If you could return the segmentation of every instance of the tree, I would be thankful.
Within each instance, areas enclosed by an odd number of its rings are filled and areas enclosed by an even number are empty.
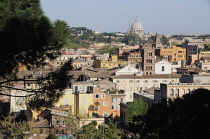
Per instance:
[[[129,34],[127,35],[126,35],[122,41],[124,43],[128,45],[132,45],[139,44],[140,39],[141,40],[139,36],[136,34]]]
[[[22,1],[6,0],[2,0],[0,3],[0,55],[0,78],[2,76],[1,89],[19,89],[11,86],[11,84],[20,81],[26,81],[26,78],[17,78],[16,74],[18,70],[18,64],[20,63],[27,66],[29,70],[32,67],[38,67],[43,64],[45,64],[45,59],[52,59],[56,57],[60,54],[60,49],[68,42],[69,34],[69,30],[66,23],[63,21],[58,20],[53,23],[44,15],[40,5],[40,0],[26,0]],[[33,102],[31,106],[35,109],[34,105],[38,103],[45,105],[50,105],[57,100],[62,94],[63,89],[70,83],[66,82],[70,79],[68,72],[71,68],[71,60],[60,69],[55,72],[50,72],[47,77],[43,77],[36,80],[39,82],[40,88],[35,90],[22,90],[33,94],[24,97],[31,97]]]
[[[97,123],[96,121],[92,121],[91,123],[86,126],[83,127],[84,134],[83,132],[83,134],[79,134],[76,136],[81,137],[85,137],[93,139],[97,139],[99,138],[104,139],[108,138],[113,139],[111,138],[117,139],[121,139],[123,136],[124,135],[122,131],[117,128],[115,124],[111,122],[107,125],[104,124],[98,125],[98,129],[97,127],[96,129]]]
[[[101,130],[99,129],[104,130],[103,133],[104,131],[103,135],[106,137],[104,138],[111,138],[120,139],[124,136],[123,132],[119,129],[117,127],[114,123],[110,122],[108,125],[108,126],[103,125],[101,128],[98,129]],[[100,133],[102,133],[101,131]],[[100,138],[100,135],[99,136]]]
[[[50,132],[46,139],[58,139],[54,133]]]
[[[100,49],[99,50],[100,55],[101,54],[105,53],[116,54],[116,46],[113,46],[111,47],[107,45],[104,46]]]
[[[204,44],[205,49],[210,49],[210,44]]]
[[[168,38],[167,40],[167,36],[166,38],[163,34],[162,37],[160,39],[162,44],[164,45],[168,45],[169,43]]]
[[[134,101],[128,104],[128,108],[127,108],[125,113],[126,117],[125,115],[125,120],[127,123],[131,123],[133,119],[131,119],[135,116],[142,116],[146,114],[149,107],[148,103],[143,100],[142,98],[137,98],[139,99],[134,99]]]
[[[0,5],[0,50],[0,61],[1,67],[0,72],[0,76],[4,77],[7,75],[17,71],[18,64],[21,63],[28,66],[36,64],[37,65],[41,64],[47,58],[54,58],[60,52],[58,52],[64,45],[67,41],[69,36],[69,29],[67,28],[67,24],[63,21],[58,20],[53,23],[44,15],[42,10],[40,6],[40,0],[26,0],[22,1],[16,0],[18,1],[10,0],[1,0]]]
[[[71,64],[71,60],[67,62],[62,66],[62,67],[54,72],[52,72],[48,73],[47,77],[39,79],[38,79],[40,83],[39,85],[39,89],[32,90],[32,92],[29,88],[29,90],[24,90],[30,92],[32,96],[28,105],[33,109],[38,109],[42,107],[51,107],[53,103],[57,102],[62,95],[65,88],[70,85],[69,82],[72,76],[70,74],[69,76],[69,71],[72,69]]]
[[[144,121],[146,122],[145,126],[143,130],[142,138],[162,138],[164,139],[169,138],[173,139],[180,138],[208,138],[210,135],[210,100],[209,102],[210,96],[210,91],[205,89],[198,89],[189,94],[188,94],[182,97],[184,98],[178,98],[174,100],[169,100],[168,104],[162,103],[156,105],[149,110],[147,116]]]
[[[138,133],[140,129],[143,125],[144,124],[143,119],[145,115],[146,115],[149,108],[149,107],[148,103],[143,100],[142,98],[137,98],[139,99],[134,99],[134,101],[128,104],[128,107],[125,112],[125,119],[127,127],[126,130],[127,128],[130,132],[137,133]]]
[[[9,116],[10,117],[5,117],[5,119],[1,121],[0,122],[0,132],[4,135],[5,135],[6,138],[10,139],[14,139],[14,138],[18,139],[19,138],[23,138],[27,135],[26,132],[29,131],[30,131],[28,123],[23,121],[15,121],[15,119]]]

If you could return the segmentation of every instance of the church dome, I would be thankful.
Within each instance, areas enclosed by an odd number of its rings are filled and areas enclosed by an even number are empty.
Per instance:
[[[138,29],[143,29],[143,25],[139,22],[138,18],[136,18],[134,23],[131,25],[131,29],[133,30]]]

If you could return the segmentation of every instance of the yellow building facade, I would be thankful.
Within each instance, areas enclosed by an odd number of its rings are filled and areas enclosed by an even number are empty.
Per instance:
[[[93,93],[87,94],[89,93],[80,94],[76,94],[72,93],[72,89],[65,89],[64,93],[60,99],[55,103],[54,102],[54,106],[64,109],[69,110],[69,115],[76,115],[80,117],[92,117],[92,114],[88,109],[90,105],[94,105],[93,97]],[[50,111],[50,108],[48,108],[44,107],[39,110],[29,110],[27,111],[31,113],[29,119],[37,119],[40,113],[44,111],[45,109],[49,109]]]
[[[72,89],[66,89],[65,88],[64,93],[60,99],[59,97],[59,99],[54,105],[54,106],[62,108],[70,111],[70,114],[73,115],[75,110],[74,106],[75,104],[75,94],[72,94]]]
[[[170,47],[172,48],[159,49],[159,55],[164,57],[166,59],[171,62],[175,62],[181,60],[186,60],[186,48],[179,47],[175,46]]]
[[[123,66],[127,65],[128,62],[127,61],[119,60],[117,55],[112,55],[111,58],[111,60],[107,60],[101,59],[103,60],[96,60],[96,68],[105,68],[109,69]]]

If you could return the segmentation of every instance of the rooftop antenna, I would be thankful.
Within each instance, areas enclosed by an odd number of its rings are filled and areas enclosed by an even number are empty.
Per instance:
[[[156,33],[158,34],[158,28]]]

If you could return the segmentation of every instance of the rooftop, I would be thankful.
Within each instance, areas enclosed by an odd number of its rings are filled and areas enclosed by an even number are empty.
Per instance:
[[[135,79],[133,78],[137,79],[141,79],[156,78],[181,78],[182,75],[180,74],[155,74],[151,75],[144,75],[140,76],[128,75],[119,75],[111,77],[114,79]]]

